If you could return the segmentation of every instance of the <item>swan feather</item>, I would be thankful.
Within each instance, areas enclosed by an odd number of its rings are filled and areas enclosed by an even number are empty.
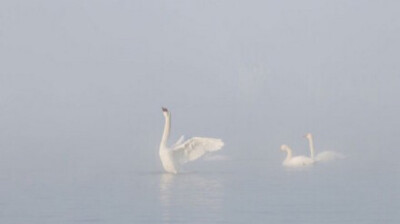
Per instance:
[[[176,145],[173,149],[174,153],[178,159],[178,161],[182,164],[191,161],[193,161],[199,158],[208,152],[211,152],[216,151],[222,148],[224,144],[222,140],[220,139],[213,138],[197,137],[193,137],[193,138],[186,140],[184,143]]]

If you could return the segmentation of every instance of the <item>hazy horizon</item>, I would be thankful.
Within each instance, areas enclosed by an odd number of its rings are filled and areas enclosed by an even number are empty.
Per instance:
[[[313,133],[317,150],[335,150],[348,156],[336,169],[357,170],[373,183],[378,177],[385,179],[391,207],[399,207],[399,153],[400,75],[399,53],[400,49],[400,17],[398,13],[400,3],[392,1],[377,2],[321,1],[216,1],[49,1],[0,1],[0,177],[6,186],[0,193],[3,197],[15,188],[13,195],[36,195],[28,191],[36,181],[47,180],[49,189],[63,189],[64,185],[78,186],[89,181],[126,174],[163,173],[158,156],[158,148],[163,126],[162,105],[172,111],[172,124],[171,145],[180,135],[217,137],[224,140],[225,146],[219,155],[229,157],[230,161],[200,161],[188,166],[188,171],[200,174],[204,166],[208,173],[213,166],[216,173],[235,172],[240,163],[241,170],[254,169],[255,164],[265,164],[265,173],[283,172],[281,165],[284,155],[278,148],[283,143],[290,145],[297,154],[308,154],[307,140],[302,137],[307,132]],[[10,213],[30,217],[27,211],[16,212],[5,209],[0,215],[0,220],[13,223]],[[231,187],[218,183],[217,188],[232,191]],[[196,177],[188,177],[190,184],[198,182]],[[395,222],[400,217],[390,213]],[[232,214],[229,208],[223,215]],[[7,204],[13,200],[8,196]]]

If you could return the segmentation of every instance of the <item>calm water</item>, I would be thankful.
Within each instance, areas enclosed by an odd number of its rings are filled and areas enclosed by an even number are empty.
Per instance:
[[[186,167],[186,171],[178,175],[165,174],[158,170],[149,171],[144,168],[140,170],[131,169],[119,170],[123,165],[116,165],[114,169],[93,171],[89,174],[79,168],[55,172],[51,169],[46,171],[25,171],[18,173],[2,172],[0,190],[0,223],[243,223],[247,222],[252,223],[399,223],[400,219],[399,208],[400,204],[399,175],[393,164],[387,163],[378,165],[367,161],[357,161],[351,157],[343,160],[303,169],[286,169],[281,166],[279,161],[267,163],[263,160],[232,159],[225,161],[200,161]]]

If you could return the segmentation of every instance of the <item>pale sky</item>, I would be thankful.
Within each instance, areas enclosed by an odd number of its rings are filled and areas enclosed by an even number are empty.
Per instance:
[[[157,153],[163,125],[162,105],[173,111],[172,138],[176,139],[182,134],[189,136],[206,136],[222,138],[226,144],[223,154],[236,158],[264,158],[273,162],[281,159],[280,144],[286,143],[299,148],[307,148],[301,136],[307,132],[312,132],[318,145],[371,161],[384,161],[391,166],[395,166],[393,157],[399,157],[400,71],[400,21],[398,1],[165,1],[69,1],[34,1],[2,0],[0,6],[0,159],[3,170],[23,173],[25,169],[45,170],[51,168],[111,166],[115,163],[154,169],[160,169]]]

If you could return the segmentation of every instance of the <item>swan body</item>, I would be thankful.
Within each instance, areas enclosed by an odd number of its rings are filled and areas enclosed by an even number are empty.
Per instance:
[[[307,133],[304,137],[308,139],[309,143],[310,152],[311,158],[318,162],[325,162],[334,160],[341,159],[345,158],[345,156],[341,154],[334,151],[324,151],[315,155],[315,151],[313,141],[313,137],[311,133]]]
[[[324,151],[320,153],[319,153],[315,156],[315,160],[319,162],[325,162],[340,159],[344,159],[345,157],[345,156],[341,154],[334,151]]]
[[[163,167],[166,172],[177,174],[180,166],[185,163],[196,160],[201,157],[207,153],[219,150],[223,147],[224,143],[221,139],[200,137],[194,137],[185,141],[184,140],[184,136],[181,136],[179,140],[175,144],[170,147],[167,146],[167,142],[170,132],[171,114],[166,108],[162,108],[163,114],[165,118],[164,133],[163,131],[162,139],[160,144],[159,153],[160,159]]]
[[[297,156],[293,157],[292,155],[292,151],[290,147],[286,145],[282,145],[281,148],[282,151],[286,151],[287,152],[287,156],[283,162],[283,166],[292,167],[299,167],[312,165],[314,164],[314,160],[312,158],[305,156]]]

